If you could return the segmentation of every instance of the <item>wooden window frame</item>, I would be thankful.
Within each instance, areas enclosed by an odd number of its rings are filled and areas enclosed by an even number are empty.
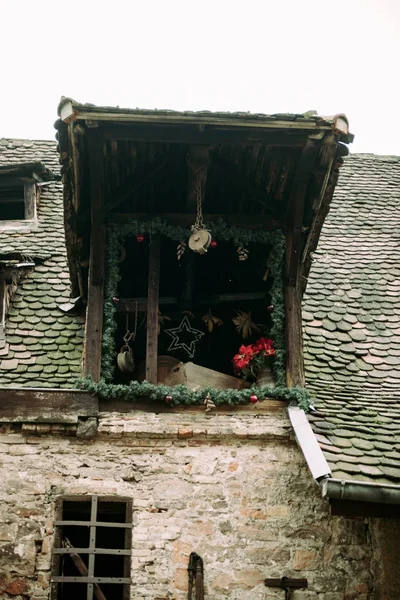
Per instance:
[[[51,587],[51,599],[56,600],[58,596],[58,583],[83,583],[87,585],[87,600],[101,597],[96,592],[95,586],[103,584],[115,584],[123,586],[123,600],[129,600],[131,579],[130,575],[132,538],[132,499],[127,497],[113,496],[83,495],[66,495],[58,498],[56,504],[55,532],[54,543],[52,552]],[[124,556],[124,577],[94,577],[95,556],[100,554]],[[116,549],[96,548],[96,530],[99,527],[125,528],[125,549]],[[70,554],[84,554],[89,555],[87,576],[63,576],[59,574],[61,557]],[[71,525],[89,527],[89,544],[87,548],[67,548],[62,546],[63,527]],[[97,508],[99,502],[117,502],[125,504],[125,523],[97,521]],[[63,519],[63,502],[90,502],[90,521],[68,520]]]

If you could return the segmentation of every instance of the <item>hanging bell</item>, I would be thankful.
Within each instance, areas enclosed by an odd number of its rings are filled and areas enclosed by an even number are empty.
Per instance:
[[[204,229],[195,229],[190,237],[188,241],[189,248],[193,251],[201,255],[206,253],[211,242],[212,238],[210,232]]]
[[[135,367],[132,350],[128,345],[124,345],[121,349],[117,356],[117,363],[118,367],[122,373],[133,372]]]

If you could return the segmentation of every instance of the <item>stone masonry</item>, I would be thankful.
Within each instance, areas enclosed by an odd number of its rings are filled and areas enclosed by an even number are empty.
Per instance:
[[[73,425],[65,427],[35,424],[20,426],[19,431],[3,426],[0,438],[0,477],[2,482],[0,494],[0,599],[43,600],[48,599],[55,500],[61,494],[91,494],[131,496],[133,500],[132,600],[183,600],[187,598],[187,570],[189,553],[195,551],[203,557],[205,569],[205,598],[215,600],[284,600],[284,591],[263,586],[264,577],[307,577],[310,587],[293,593],[293,600],[366,600],[371,598],[373,554],[368,520],[329,517],[329,507],[309,473],[301,453],[293,439],[285,408],[275,408],[269,412],[233,413],[207,415],[197,412],[156,414],[149,412],[102,413],[98,433],[92,441],[76,438]]]

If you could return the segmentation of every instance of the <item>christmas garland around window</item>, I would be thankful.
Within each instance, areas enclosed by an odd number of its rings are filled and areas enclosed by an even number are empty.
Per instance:
[[[286,388],[284,333],[284,303],[282,275],[284,254],[284,237],[281,231],[248,230],[229,226],[223,222],[209,223],[207,227],[214,239],[231,242],[240,247],[245,247],[250,243],[262,243],[272,247],[268,260],[268,265],[273,282],[270,292],[273,307],[272,320],[273,324],[269,335],[274,340],[275,352],[273,367],[276,387],[266,386],[261,388],[254,385],[247,389],[239,390],[231,389],[223,390],[208,388],[193,392],[183,385],[171,387],[135,381],[127,385],[112,384],[115,363],[116,306],[113,300],[118,294],[118,284],[120,280],[119,258],[120,246],[127,237],[159,234],[174,240],[179,243],[188,239],[191,233],[189,229],[170,225],[157,218],[151,221],[131,221],[121,226],[113,225],[108,228],[103,338],[102,347],[102,379],[98,384],[87,378],[80,380],[78,386],[91,392],[96,393],[102,398],[130,399],[145,398],[152,400],[163,400],[171,404],[182,404],[186,405],[203,404],[208,393],[216,406],[223,404],[244,404],[268,398],[280,399],[296,403],[306,411],[309,407],[309,393],[301,388]]]

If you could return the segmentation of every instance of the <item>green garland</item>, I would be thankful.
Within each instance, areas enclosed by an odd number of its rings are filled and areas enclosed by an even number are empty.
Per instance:
[[[157,218],[151,221],[131,221],[121,226],[113,225],[108,228],[107,251],[107,269],[104,310],[104,327],[102,347],[102,380],[97,384],[87,379],[79,381],[78,386],[96,393],[101,397],[110,397],[130,399],[145,397],[152,399],[164,399],[166,395],[173,395],[173,404],[200,404],[209,391],[215,404],[240,404],[247,403],[251,394],[255,394],[260,398],[264,397],[282,399],[296,402],[302,408],[307,409],[309,405],[309,395],[304,389],[286,388],[284,327],[284,303],[282,274],[284,254],[284,237],[281,231],[250,230],[227,226],[223,221],[206,224],[216,240],[230,241],[239,246],[245,246],[252,242],[265,244],[272,247],[268,260],[268,264],[273,282],[270,292],[274,309],[271,315],[273,324],[269,335],[274,341],[276,353],[274,358],[273,371],[277,387],[253,388],[242,390],[223,390],[207,389],[192,393],[184,386],[169,387],[133,381],[128,385],[118,385],[112,384],[115,360],[116,306],[113,300],[118,294],[118,284],[121,278],[118,261],[121,243],[128,237],[146,233],[163,235],[178,242],[185,241],[190,237],[191,231],[187,228],[170,225]]]
[[[304,410],[308,410],[310,406],[310,396],[308,392],[301,388],[274,387],[270,386],[258,387],[254,385],[249,388],[240,390],[231,389],[219,390],[209,387],[193,392],[183,385],[169,387],[162,384],[155,385],[147,382],[132,381],[127,385],[106,383],[103,379],[98,383],[93,382],[90,378],[85,378],[78,381],[79,388],[98,395],[102,399],[108,400],[111,398],[119,400],[128,400],[133,401],[143,397],[153,401],[164,401],[167,396],[171,397],[170,405],[203,405],[206,394],[209,392],[216,407],[225,404],[231,405],[248,404],[252,395],[256,395],[259,401],[269,398],[288,401],[297,405]]]

